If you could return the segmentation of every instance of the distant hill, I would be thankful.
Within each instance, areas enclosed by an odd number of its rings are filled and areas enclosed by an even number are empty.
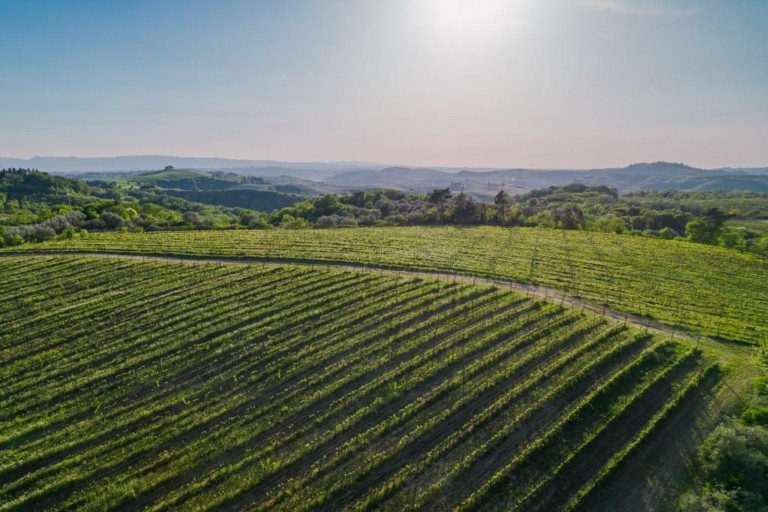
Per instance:
[[[91,179],[104,179],[107,173],[131,174],[133,180],[135,173],[171,166],[204,175],[213,170],[247,176],[270,178],[270,182],[277,185],[293,187],[288,190],[316,194],[385,188],[424,193],[437,188],[451,187],[455,191],[463,190],[479,199],[487,200],[503,189],[512,194],[524,193],[530,190],[579,182],[588,185],[605,185],[624,193],[642,190],[676,189],[681,190],[739,190],[768,191],[768,168],[736,168],[700,169],[681,163],[666,162],[638,163],[624,167],[596,169],[504,169],[436,167],[432,168],[397,166],[367,162],[286,162],[267,160],[243,160],[219,158],[193,158],[158,155],[94,158],[58,157],[37,157],[27,160],[0,157],[0,167],[26,167]],[[219,184],[197,176],[165,174],[154,170],[141,179],[166,182],[163,186],[188,190],[213,190]],[[174,179],[194,179],[195,187],[180,182],[173,184]]]
[[[161,193],[195,202],[221,206],[247,208],[262,211],[269,211],[289,206],[305,199],[305,195],[293,192],[302,190],[298,187],[288,190],[280,190],[266,182],[263,178],[236,174],[222,171],[206,172],[188,169],[169,168],[162,170],[129,175],[123,178],[128,185],[137,185],[141,187],[158,187]]]
[[[380,170],[360,171],[352,171],[338,174],[327,179],[329,183],[347,187],[374,188],[387,188],[408,190],[416,188],[430,188],[437,182],[449,181],[454,178],[454,173],[429,169],[415,169],[403,167],[389,167]]]
[[[0,168],[12,167],[36,168],[44,171],[62,173],[143,171],[163,168],[168,165],[178,168],[211,169],[263,169],[282,174],[286,170],[298,170],[315,173],[319,176],[354,169],[380,169],[387,164],[364,162],[285,162],[269,160],[255,160],[216,158],[182,157],[166,155],[138,155],[133,156],[99,157],[35,157],[28,159],[23,159],[0,157]]]
[[[481,172],[466,170],[454,173],[429,169],[407,168],[390,168],[374,171],[340,173],[327,179],[328,183],[347,188],[390,188],[424,193],[436,188],[450,187],[456,191],[462,190],[480,199],[487,200],[503,189],[512,194],[522,193],[535,189],[578,183],[589,185],[604,185],[616,189],[621,193],[643,190],[677,189],[682,190],[738,190],[765,191],[768,186],[768,168],[706,170],[696,168],[680,163],[656,162],[634,164],[626,167],[588,170],[552,170],[518,169],[485,171]]]
[[[267,191],[243,189],[213,190],[169,190],[164,190],[166,194],[194,202],[223,206],[245,208],[267,212],[284,208],[306,199],[306,196],[295,194],[272,191]]]
[[[591,171],[582,178],[581,182],[588,185],[606,185],[617,189],[621,192],[629,192],[641,190],[663,190],[667,189],[690,190],[747,190],[757,192],[768,190],[768,169],[755,169],[745,170],[737,169],[719,170],[704,170],[677,163],[657,162],[651,163],[635,164],[622,168]]]
[[[167,189],[171,189],[192,190],[196,191],[203,190],[222,190],[229,189],[241,183],[244,178],[236,175],[228,175],[221,173],[218,175],[186,169],[166,169],[161,171],[152,171],[134,175],[128,176],[126,181],[141,184],[152,184]]]
[[[81,181],[53,175],[35,170],[14,168],[13,170],[0,169],[0,192],[11,199],[40,198],[52,195],[83,194],[89,194],[90,190],[87,184]]]

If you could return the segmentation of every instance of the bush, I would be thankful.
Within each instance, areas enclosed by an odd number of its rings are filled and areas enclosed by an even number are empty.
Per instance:
[[[370,226],[375,224],[377,220],[375,216],[366,214],[367,215],[362,215],[358,220],[358,224],[362,226]]]
[[[121,216],[115,213],[109,212],[103,212],[99,218],[107,229],[117,229],[122,227],[125,221]]]
[[[699,459],[702,467],[715,481],[723,483],[727,487],[746,486],[764,493],[768,493],[768,476],[764,473],[768,465],[768,431],[754,426],[746,426],[733,422],[729,424],[720,425],[703,444]]]
[[[50,227],[46,226],[37,226],[34,230],[33,236],[35,240],[40,241],[44,241],[49,240],[55,237],[56,233],[54,229]]]
[[[679,235],[675,230],[669,227],[664,227],[659,231],[659,235],[661,238],[670,240],[678,237]]]
[[[744,424],[752,426],[753,425],[760,425],[768,428],[768,408],[760,405],[751,405],[742,413],[741,420]]]
[[[333,228],[337,226],[339,217],[336,215],[329,215],[325,216],[322,216],[318,218],[316,223],[318,227],[323,228]]]
[[[8,246],[15,246],[22,245],[25,241],[23,237],[17,233],[9,234],[4,237],[5,244]]]
[[[677,505],[677,510],[765,512],[768,506],[768,430],[759,426],[746,425],[731,420],[717,427],[703,442],[696,456],[697,467],[700,472],[701,490],[691,491],[682,496]]]
[[[355,227],[357,226],[357,222],[355,218],[351,216],[344,216],[339,218],[338,222],[338,226],[341,227]]]
[[[310,227],[308,221],[302,218],[294,217],[291,215],[287,214],[283,215],[283,219],[281,223],[280,222],[280,227],[286,229],[305,229]]]

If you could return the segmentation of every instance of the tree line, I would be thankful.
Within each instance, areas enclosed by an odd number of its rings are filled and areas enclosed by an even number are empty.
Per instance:
[[[680,198],[674,198],[665,192],[620,197],[616,190],[607,187],[573,184],[561,187],[550,187],[531,191],[525,194],[512,196],[502,190],[489,202],[480,201],[463,192],[456,194],[449,188],[435,189],[429,194],[413,194],[392,190],[357,192],[338,196],[331,194],[312,198],[268,214],[260,214],[243,223],[250,227],[323,228],[387,225],[492,225],[516,227],[541,227],[557,229],[582,230],[683,240],[768,255],[768,233],[731,226],[728,222],[733,219],[768,219],[768,194],[752,193],[703,193],[685,194]],[[716,205],[740,204],[746,200],[751,205],[748,213],[732,209],[727,212]]]
[[[32,169],[5,169],[0,172],[0,246],[47,240],[56,237],[70,237],[79,232],[108,230],[147,231],[162,229],[222,229],[233,228],[264,229],[341,228],[362,226],[431,225],[494,225],[595,231],[684,240],[729,248],[768,256],[768,233],[733,226],[733,219],[768,220],[768,194],[745,192],[682,192],[678,191],[642,192],[622,196],[607,186],[588,186],[581,184],[544,188],[513,196],[501,189],[490,201],[481,201],[464,192],[456,193],[449,188],[438,188],[425,195],[394,190],[359,191],[340,195],[328,194],[310,198],[269,212],[194,203],[181,198],[140,190],[125,191],[46,174]]]

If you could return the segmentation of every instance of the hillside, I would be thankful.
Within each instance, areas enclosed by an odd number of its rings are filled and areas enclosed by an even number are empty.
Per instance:
[[[89,184],[81,180],[52,175],[33,169],[0,169],[0,247],[13,246],[60,237],[65,238],[74,236],[76,232],[84,235],[89,231],[137,231],[175,228],[190,229],[228,227],[235,225],[252,226],[260,223],[258,213],[241,207],[236,208],[191,202],[180,197],[174,197],[149,181],[120,186],[115,182],[94,181]],[[161,171],[153,174],[153,179],[197,183],[198,173]],[[258,197],[252,204],[263,204],[276,200],[269,193],[264,197]],[[285,200],[270,206],[276,207],[294,202]],[[222,180],[213,180],[226,182],[230,187],[233,182]],[[282,199],[288,194],[276,194]]]
[[[39,156],[27,159],[0,157],[0,167],[33,167],[49,172],[67,173],[144,171],[162,168],[169,165],[179,168],[218,169],[254,168],[259,169],[279,168],[282,175],[287,171],[293,171],[303,177],[318,177],[354,169],[383,168],[384,164],[365,162],[291,162],[267,160],[252,160],[221,158],[191,157],[183,157],[168,155],[133,155],[129,156],[99,157],[63,157]]]
[[[132,175],[126,179],[129,183],[146,184],[152,184],[164,188],[191,190],[220,190],[230,188],[237,182],[233,179],[224,179],[207,173],[184,169],[164,169],[166,170],[152,171]]]
[[[196,169],[202,174],[217,171],[245,176],[301,180],[306,188],[319,187],[326,193],[331,192],[378,189],[393,189],[421,193],[431,192],[435,188],[449,187],[454,182],[453,190],[463,189],[477,199],[489,200],[502,188],[511,194],[524,193],[531,190],[553,186],[564,186],[575,182],[591,185],[604,185],[625,193],[641,190],[742,190],[761,192],[768,190],[768,167],[702,169],[675,162],[636,163],[623,167],[587,169],[535,169],[525,168],[493,169],[483,168],[395,166],[368,162],[289,162],[258,160],[240,160],[217,158],[193,158],[149,155],[96,158],[35,157],[27,160],[0,157],[0,167],[29,167],[91,179],[110,179],[109,175],[135,175],[170,165],[180,169]]]
[[[493,287],[306,266],[152,262],[124,259],[10,256],[0,258],[0,270],[6,278],[0,293],[0,351],[2,355],[0,405],[0,510],[130,509],[173,510],[311,509],[342,510],[426,508],[554,510],[576,508],[600,490],[600,509],[613,510],[628,496],[623,487],[616,488],[632,469],[631,459],[659,444],[673,425],[676,440],[697,428],[695,412],[720,375],[710,355],[699,353],[690,342],[667,341],[602,317]],[[665,497],[635,484],[630,495],[659,504]],[[664,457],[665,466],[678,459]]]
[[[596,186],[601,185],[616,189],[621,194],[641,190],[743,190],[761,192],[768,188],[768,169],[718,169],[704,170],[678,163],[656,162],[633,164],[623,168],[593,169],[563,169],[559,170],[537,169],[479,170],[445,171],[421,168],[390,168],[342,173],[326,178],[328,182],[345,188],[388,188],[425,193],[435,188],[451,187],[455,190],[462,190],[479,199],[491,199],[501,188],[513,195],[535,189],[579,183]]]
[[[765,342],[768,335],[768,296],[765,292],[768,270],[765,259],[720,248],[685,242],[579,231],[520,228],[439,228],[409,227],[336,230],[289,230],[174,233],[105,234],[24,246],[19,249],[32,251],[61,250],[173,254],[329,262],[347,262],[376,267],[423,269],[437,272],[446,271],[503,278],[550,287],[571,296],[583,298],[593,303],[656,319],[668,325],[727,340],[754,343]]]
[[[75,195],[90,195],[90,189],[85,182],[78,180],[52,175],[32,169],[1,169],[0,174],[0,191],[7,199],[21,199],[34,198],[38,200],[50,200],[70,194]]]
[[[305,199],[304,194],[288,193],[273,186],[262,178],[245,176],[226,172],[206,172],[189,169],[179,169],[167,168],[163,170],[120,176],[101,175],[100,180],[130,189],[134,187],[180,198],[194,202],[234,208],[246,208],[259,211],[270,211],[286,207]],[[300,192],[300,187],[295,189]]]

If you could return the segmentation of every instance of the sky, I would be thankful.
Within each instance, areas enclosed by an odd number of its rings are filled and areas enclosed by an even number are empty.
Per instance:
[[[304,161],[364,161],[394,164],[520,168],[593,168],[663,160],[704,167],[768,166],[768,0],[108,0],[0,0],[0,70],[0,155],[7,157],[58,156],[100,156],[154,154]]]

